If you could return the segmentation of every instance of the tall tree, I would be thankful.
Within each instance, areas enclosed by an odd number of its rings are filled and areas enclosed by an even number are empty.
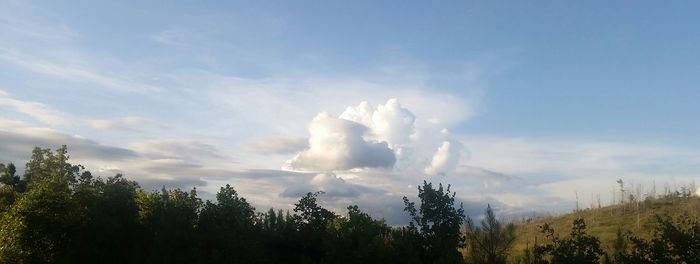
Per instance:
[[[390,228],[382,221],[373,219],[370,215],[360,210],[356,204],[347,208],[348,212],[346,217],[336,218],[329,226],[328,234],[329,238],[325,250],[328,262],[337,263],[383,263],[389,261],[388,248],[386,244],[386,239],[389,234]]]
[[[467,219],[466,230],[465,234],[467,238],[468,250],[471,263],[506,264],[508,253],[515,239],[515,226],[511,223],[504,225],[497,220],[489,204],[485,212],[485,217],[480,226],[475,226],[470,218]]]
[[[28,189],[23,195],[17,197],[17,200],[0,219],[0,259],[5,260],[11,259],[21,263],[45,263],[68,262],[72,261],[76,254],[77,249],[73,246],[80,229],[86,220],[86,210],[80,206],[73,198],[73,191],[71,187],[76,180],[75,175],[80,175],[82,166],[69,164],[66,146],[57,149],[55,154],[49,149],[35,149],[25,171],[25,179],[30,179]]]
[[[328,224],[337,217],[334,213],[324,208],[317,203],[317,196],[324,193],[320,192],[313,193],[309,192],[295,204],[294,213],[295,211],[294,219],[299,230],[302,247],[302,252],[301,261],[308,261],[317,263],[322,261],[324,254],[323,250],[324,246],[324,239],[326,236],[326,229]]]
[[[227,184],[216,194],[217,204],[207,201],[200,214],[198,225],[199,243],[199,260],[203,263],[231,263],[235,262],[250,263],[256,262],[264,257],[261,251],[261,245],[259,239],[260,231],[258,226],[255,226],[255,209],[247,202],[245,198],[239,197],[234,188]]]
[[[403,197],[405,209],[411,217],[411,222],[409,223],[408,230],[417,234],[422,242],[419,249],[422,255],[421,260],[425,263],[459,263],[463,261],[463,256],[457,249],[464,247],[464,243],[465,239],[461,232],[461,227],[465,220],[464,210],[461,202],[458,208],[455,205],[455,199],[456,193],[451,193],[449,184],[445,190],[441,183],[438,188],[434,188],[432,184],[424,181],[423,186],[418,187],[418,196],[421,201],[421,203],[417,209],[414,202],[410,202],[407,197]]]
[[[134,243],[141,232],[138,217],[139,209],[136,199],[139,187],[136,182],[126,180],[119,174],[104,181],[98,178],[94,179],[87,174],[83,174],[78,185],[75,189],[74,198],[80,206],[87,209],[87,221],[81,230],[80,243],[77,247],[90,250],[81,250],[81,261],[96,263],[125,263],[137,261],[137,243]]]
[[[150,263],[191,263],[195,261],[196,237],[196,228],[199,211],[202,203],[194,188],[189,193],[179,189],[168,190],[163,188],[160,193],[140,193],[138,197],[138,203],[140,207],[140,220],[144,230],[140,242],[144,244],[141,258]]]

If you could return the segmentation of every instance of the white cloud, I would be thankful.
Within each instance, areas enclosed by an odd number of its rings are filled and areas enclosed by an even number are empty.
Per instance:
[[[98,119],[90,121],[90,124],[93,128],[103,130],[129,130],[133,131],[142,129],[147,128],[158,127],[162,127],[152,120],[140,117],[134,116],[128,116],[130,117],[125,117],[111,120],[107,119]]]
[[[134,142],[128,145],[129,147],[147,157],[155,159],[174,159],[179,160],[183,159],[198,160],[205,160],[214,159],[218,160],[224,158],[224,155],[219,152],[214,146],[194,140],[186,139],[159,139],[155,140],[147,140]]]
[[[286,189],[279,195],[283,197],[300,197],[309,192],[323,191],[326,197],[336,198],[341,197],[356,197],[369,192],[376,192],[376,190],[347,182],[342,178],[333,173],[327,172],[318,174],[312,178],[307,182],[302,182],[291,186]]]
[[[457,139],[450,136],[445,128],[436,136],[428,131],[437,129],[435,125],[423,123],[426,128],[419,134],[416,128],[416,118],[410,110],[401,106],[397,99],[390,99],[384,104],[379,104],[375,109],[370,103],[363,101],[356,107],[347,107],[338,118],[331,117],[328,113],[319,114],[310,125],[310,149],[300,153],[294,158],[288,161],[285,166],[290,169],[345,170],[378,167],[393,169],[395,163],[400,171],[413,173],[414,171],[423,172],[429,175],[445,175],[453,171],[460,161],[463,146]],[[358,149],[373,149],[363,146],[368,142],[374,145],[378,144],[385,144],[391,152],[381,147],[381,153],[391,154],[391,159],[379,164],[369,164],[369,162],[382,162],[372,155]],[[366,159],[360,163],[359,159]]]
[[[13,50],[0,48],[0,59],[15,64],[33,72],[52,77],[75,82],[95,84],[97,86],[123,92],[153,92],[160,91],[159,87],[146,84],[139,82],[133,78],[124,76],[114,76],[114,74],[107,74],[99,71],[93,66],[82,65],[73,61],[76,58],[65,58],[59,61],[55,61],[48,59],[22,53]]]
[[[611,193],[617,179],[622,178],[628,183],[634,182],[643,186],[646,192],[650,190],[654,181],[660,190],[662,185],[676,182],[687,183],[700,177],[697,172],[700,156],[695,150],[676,147],[644,143],[592,142],[569,140],[537,140],[521,138],[465,136],[460,139],[469,146],[472,154],[469,162],[470,166],[493,169],[510,176],[516,176],[518,180],[509,184],[502,181],[503,188],[492,194],[497,198],[500,192],[519,193],[536,198],[531,206],[546,199],[556,199],[568,202],[568,206],[559,209],[569,210],[574,206],[575,194],[579,195],[582,205],[587,205],[590,195],[600,195],[603,203],[609,203],[612,197]]]
[[[348,107],[340,116],[340,118],[357,122],[363,124],[371,129],[373,136],[378,140],[387,142],[393,149],[397,149],[401,146],[410,142],[411,136],[415,131],[415,116],[407,109],[401,106],[397,99],[393,98],[388,100],[385,105],[379,104],[375,110],[366,100],[362,102],[356,107]]]
[[[296,170],[319,170],[323,171],[338,170],[348,170],[358,168],[392,168],[396,160],[394,154],[385,142],[378,142],[367,140],[363,137],[368,129],[363,125],[352,121],[331,117],[328,113],[322,112],[314,118],[309,126],[309,148],[299,153],[293,158],[287,162],[286,167]]]
[[[53,109],[41,103],[37,102],[21,100],[13,98],[6,92],[0,89],[0,105],[12,111],[19,112],[48,125],[64,125],[68,122],[64,113]]]
[[[424,169],[425,173],[431,175],[444,175],[449,173],[453,171],[459,163],[463,146],[459,141],[455,139],[450,136],[448,131],[446,129],[441,132],[448,139],[442,142],[440,146],[434,154],[429,165]]]
[[[226,108],[236,115],[236,122],[245,122],[249,127],[275,134],[292,134],[297,137],[304,131],[299,129],[299,122],[307,120],[320,112],[342,113],[350,105],[355,105],[359,102],[366,102],[366,106],[359,106],[356,110],[363,107],[385,103],[388,98],[397,98],[401,103],[401,108],[410,109],[411,114],[423,123],[443,127],[449,127],[467,120],[476,114],[479,93],[470,93],[471,90],[480,90],[480,87],[464,87],[464,94],[455,94],[437,90],[423,83],[413,83],[399,78],[390,80],[375,80],[371,78],[343,77],[322,77],[312,76],[279,78],[251,79],[217,75],[211,72],[191,71],[171,77],[188,82],[182,78],[190,78],[204,86],[211,88],[209,95],[213,101]],[[354,120],[364,124],[370,124],[371,120]],[[367,116],[368,112],[355,114]],[[376,110],[373,108],[364,110]]]
[[[0,162],[18,162],[26,160],[34,147],[50,148],[54,149],[64,145],[68,146],[71,154],[82,159],[112,160],[116,161],[137,158],[139,154],[128,149],[103,145],[96,141],[80,137],[67,134],[54,129],[38,127],[34,127],[21,121],[5,120],[0,120],[0,146],[2,146],[2,151],[0,151]]]

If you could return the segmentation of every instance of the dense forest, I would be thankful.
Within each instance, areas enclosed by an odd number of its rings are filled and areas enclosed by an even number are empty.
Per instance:
[[[657,215],[653,235],[646,237],[618,228],[612,249],[602,248],[600,238],[588,233],[585,218],[578,217],[571,220],[569,233],[559,234],[551,223],[544,222],[537,227],[542,239],[514,255],[512,248],[519,234],[514,224],[500,222],[490,207],[485,208],[483,220],[475,221],[466,216],[450,187],[424,182],[418,189],[418,201],[412,201],[404,197],[405,211],[411,222],[404,226],[392,227],[362,211],[358,206],[349,206],[341,216],[319,205],[323,193],[309,193],[299,199],[292,211],[258,211],[229,185],[220,188],[215,201],[202,201],[195,190],[166,189],[156,192],[143,190],[138,183],[117,175],[105,179],[94,176],[82,166],[70,164],[66,146],[55,150],[35,148],[21,176],[13,163],[0,164],[0,262],[5,263],[700,263],[700,225],[694,216],[687,214],[677,216]]]

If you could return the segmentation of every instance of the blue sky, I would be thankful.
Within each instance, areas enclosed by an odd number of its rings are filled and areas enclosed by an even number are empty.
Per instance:
[[[0,90],[2,161],[22,162],[33,145],[52,147],[68,143],[76,159],[107,175],[120,171],[151,186],[198,187],[206,197],[222,184],[231,183],[260,207],[288,207],[299,192],[326,189],[328,207],[340,208],[355,202],[395,222],[401,222],[400,196],[414,194],[416,185],[426,178],[453,184],[463,201],[476,209],[490,202],[506,213],[571,209],[575,192],[584,195],[599,193],[610,201],[613,194],[608,191],[618,177],[640,184],[691,182],[698,178],[700,93],[700,33],[697,2],[611,1],[560,2],[446,1],[435,3],[400,1],[303,1],[209,2],[203,5],[173,1],[97,3],[93,1],[0,1]]]

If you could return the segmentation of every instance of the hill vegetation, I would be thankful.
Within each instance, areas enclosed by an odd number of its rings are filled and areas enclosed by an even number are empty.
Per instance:
[[[531,247],[544,239],[544,235],[539,231],[539,227],[547,223],[560,233],[567,233],[571,231],[573,221],[578,218],[584,219],[588,233],[599,238],[604,249],[611,250],[617,237],[618,230],[629,231],[642,238],[648,239],[652,237],[658,222],[657,216],[668,216],[676,218],[686,213],[695,220],[700,212],[700,197],[692,195],[686,191],[684,193],[679,191],[666,194],[657,198],[649,198],[638,203],[634,202],[611,205],[599,208],[577,210],[573,212],[556,216],[539,217],[531,219],[516,221],[515,226],[518,235],[514,243],[513,252],[522,252],[527,246]]]

